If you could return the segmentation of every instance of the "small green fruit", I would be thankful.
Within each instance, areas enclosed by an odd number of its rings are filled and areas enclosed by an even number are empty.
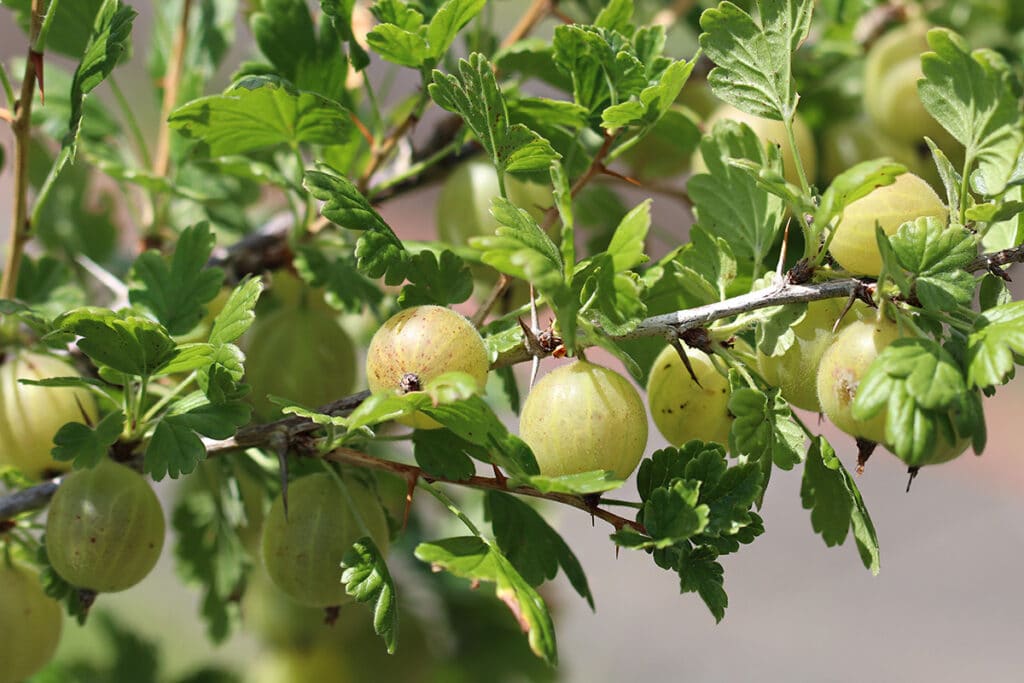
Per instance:
[[[728,437],[733,418],[727,409],[730,395],[728,379],[716,369],[708,355],[697,349],[686,349],[687,357],[700,385],[693,380],[675,349],[668,345],[659,355],[652,366],[647,386],[648,401],[655,424],[668,442],[677,447],[693,439],[728,445]]]
[[[648,423],[644,405],[633,385],[619,374],[607,368],[580,359],[555,369],[542,378],[531,390],[522,408],[519,427],[520,437],[529,445],[535,456],[542,475],[559,476],[597,470],[609,470],[622,479],[627,478],[637,466],[645,450],[648,434]]]
[[[44,594],[37,572],[33,569],[3,557],[0,552],[0,635],[0,683],[17,683],[30,677],[51,660],[59,642],[62,628],[62,613],[59,604]]]

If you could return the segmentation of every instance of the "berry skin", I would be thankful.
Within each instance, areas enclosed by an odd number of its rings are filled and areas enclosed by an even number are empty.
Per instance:
[[[639,463],[647,443],[648,425],[645,408],[635,388],[624,377],[609,369],[580,359],[557,368],[546,375],[531,390],[522,408],[520,419],[520,437],[532,448],[542,475],[559,476],[597,470],[611,470],[617,478],[626,479]]]
[[[654,421],[662,435],[675,447],[694,439],[728,445],[728,437],[733,418],[728,412],[729,382],[714,366],[707,354],[697,349],[690,348],[685,351],[700,385],[695,383],[675,349],[668,345],[659,355],[653,364],[647,386],[648,401]]]
[[[879,187],[867,195],[853,202],[845,208],[829,247],[830,253],[843,268],[855,274],[876,276],[881,272],[882,263],[875,235],[876,220],[886,235],[894,235],[903,223],[922,217],[934,217],[944,224],[948,218],[948,211],[940,198],[926,181],[915,175],[906,173],[897,177],[893,184]]]
[[[382,553],[387,553],[389,537],[387,518],[375,493],[354,478],[344,479],[345,487],[352,504],[343,493],[334,475],[324,472],[299,478],[289,484],[289,502],[287,519],[285,515],[283,500],[280,496],[275,500],[265,519],[261,545],[264,565],[271,580],[282,591],[300,604],[315,607],[327,607],[352,602],[341,580],[341,561],[354,542],[365,535],[359,520],[367,527],[375,543]]]
[[[406,309],[394,315],[382,325],[371,340],[366,359],[367,382],[372,393],[389,390],[414,391],[446,372],[461,371],[472,376],[481,390],[485,387],[490,364],[489,355],[482,339],[469,320],[456,312],[440,306],[428,305]],[[397,418],[399,422],[420,429],[437,429],[442,425],[420,412]]]
[[[51,501],[46,528],[47,552],[51,563],[59,575],[74,586],[100,592],[117,592],[135,585],[148,575],[158,560],[165,538],[165,522],[159,501],[147,481],[140,475],[126,466],[105,459],[92,469],[75,471],[65,479]]]
[[[44,593],[36,571],[15,561],[10,561],[0,553],[0,635],[0,683],[17,683],[26,679],[41,669],[53,656],[59,642],[62,628],[62,613],[59,604]]]
[[[26,351],[18,351],[7,356],[0,365],[0,465],[14,465],[31,478],[39,478],[48,472],[58,472],[70,469],[71,463],[55,461],[51,456],[53,436],[67,422],[94,423],[99,419],[96,404],[91,392],[80,388],[52,388],[20,384],[19,379],[39,380],[56,377],[79,376],[77,370],[65,361],[48,355]]]

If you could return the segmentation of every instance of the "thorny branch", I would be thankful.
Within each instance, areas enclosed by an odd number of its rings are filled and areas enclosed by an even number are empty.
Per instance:
[[[774,286],[708,305],[647,318],[620,339],[635,339],[661,336],[676,338],[683,332],[743,313],[774,306],[850,296],[871,285],[860,280],[849,278],[809,284],[793,284],[784,280]],[[529,488],[508,488],[505,478],[472,477],[466,480],[456,481],[428,475],[417,467],[380,459],[349,449],[338,449],[327,455],[328,459],[355,465],[391,471],[407,478],[414,477],[477,488],[503,490],[553,501],[584,510],[618,528],[628,525],[638,528],[637,524],[599,508],[581,496],[556,493],[545,493]],[[283,441],[294,444],[318,430],[318,425],[303,417],[289,416],[270,423],[243,427],[233,438],[206,442],[208,456]],[[62,480],[59,478],[0,497],[0,521],[11,518],[18,514],[44,507]],[[969,271],[994,270],[1010,264],[1024,262],[1024,245],[976,258],[968,267]],[[337,400],[320,408],[320,412],[331,415],[344,415],[355,409],[370,393],[364,391]],[[533,359],[539,350],[527,351],[525,341],[515,348],[500,354],[492,364],[492,368],[504,367]]]

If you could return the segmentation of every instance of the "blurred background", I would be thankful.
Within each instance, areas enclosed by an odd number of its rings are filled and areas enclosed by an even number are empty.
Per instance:
[[[587,573],[596,604],[596,614],[576,596],[562,575],[544,590],[554,609],[561,664],[554,679],[572,682],[635,680],[738,681],[1021,681],[1024,677],[1024,472],[1017,422],[1024,414],[1024,387],[1017,381],[986,401],[990,441],[983,457],[965,456],[940,467],[925,469],[907,494],[905,466],[880,451],[857,481],[879,534],[882,572],[875,577],[863,568],[852,543],[829,549],[811,529],[809,513],[800,506],[800,469],[775,473],[761,513],[768,532],[740,554],[724,559],[729,608],[718,626],[696,595],[680,595],[675,575],[658,570],[644,554],[617,552],[608,537],[611,528],[574,509],[550,509],[550,519],[571,543]],[[59,656],[60,661],[101,661],[113,651],[99,614],[112,614],[124,638],[133,635],[156,646],[153,652],[167,680],[212,664],[246,672],[261,646],[249,633],[238,631],[223,646],[211,645],[199,620],[199,596],[182,585],[173,572],[172,539],[168,540],[159,567],[142,584],[122,594],[104,595],[86,628],[68,621]],[[435,185],[386,203],[381,213],[403,238],[427,239],[435,234],[430,211],[438,189]],[[690,213],[676,196],[654,195],[654,220],[662,235],[649,251],[656,258],[685,235]],[[0,58],[9,64],[24,53],[24,40],[9,11],[0,10]],[[138,58],[118,69],[120,83],[131,98],[132,83],[147,78]],[[851,470],[856,451],[851,438],[821,426]],[[137,1],[136,46],[150,41],[151,7]],[[11,187],[8,167],[0,175],[0,226],[9,227]],[[396,548],[389,561],[400,580],[415,561],[406,548]],[[142,122],[154,120],[158,105],[147,97],[131,103]],[[372,638],[348,649],[341,637],[338,647],[346,657],[359,658],[362,648],[384,648]],[[509,0],[495,5],[511,21],[526,4]],[[167,480],[156,487],[169,509],[177,484]],[[238,56],[248,55],[249,31],[240,21]],[[666,445],[652,424],[648,453]],[[647,195],[641,190],[622,192],[627,207]],[[0,144],[10,149],[9,129],[0,125]],[[637,497],[632,481],[621,497]],[[524,671],[522,680],[541,677],[541,673]],[[93,97],[110,97],[105,84]],[[545,361],[541,372],[553,368],[558,361]],[[552,25],[544,24],[537,34],[549,34]],[[389,68],[375,61],[370,71]],[[612,358],[598,360],[622,369]],[[452,627],[474,628],[472,620]],[[418,128],[429,131],[429,117]],[[817,416],[802,415],[813,426]],[[420,498],[417,507],[434,504]]]

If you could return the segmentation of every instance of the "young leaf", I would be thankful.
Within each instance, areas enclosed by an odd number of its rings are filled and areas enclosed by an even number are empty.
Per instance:
[[[689,62],[676,61],[663,71],[656,83],[645,88],[641,91],[638,98],[607,107],[601,112],[602,126],[606,128],[618,128],[630,126],[652,126],[668,111],[692,72],[696,59]]]
[[[542,598],[523,578],[497,548],[478,536],[466,536],[419,544],[415,550],[416,557],[438,570],[443,569],[457,576],[474,581],[485,581],[496,583],[498,597],[509,606],[527,636],[532,651],[553,666],[558,662],[554,628],[548,608]]]
[[[125,417],[123,412],[117,411],[107,415],[93,428],[77,422],[70,422],[61,427],[53,437],[54,446],[52,453],[54,459],[60,461],[74,461],[74,468],[91,468],[98,464],[121,435],[124,425]]]
[[[958,304],[968,304],[973,297],[975,286],[975,278],[963,269],[976,257],[978,249],[976,236],[961,226],[954,224],[946,226],[933,217],[925,217],[901,225],[896,235],[889,238],[898,263],[905,269],[919,274],[915,281],[915,291],[925,309],[940,311],[953,311]]]
[[[464,302],[471,296],[473,288],[473,280],[469,269],[463,260],[450,250],[446,250],[440,253],[440,261],[432,251],[421,251],[411,257],[406,276],[409,282],[399,295],[398,302],[403,308],[407,307],[431,304],[443,306]]]
[[[357,540],[345,554],[341,564],[343,571],[341,580],[345,585],[346,592],[360,602],[373,602],[373,630],[384,639],[389,654],[394,654],[397,645],[398,631],[398,618],[397,599],[394,584],[383,557],[371,537],[367,536]]]
[[[314,93],[296,90],[290,83],[273,76],[248,76],[231,85],[223,94],[204,97],[185,104],[172,112],[168,120],[170,126],[185,137],[196,141],[199,155],[214,157],[246,153],[282,145],[316,144],[331,145],[346,138],[351,125],[351,113],[336,102]]]
[[[483,55],[474,52],[468,60],[459,60],[459,76],[443,74],[439,71],[433,71],[433,81],[429,87],[430,96],[442,108],[461,116],[485,149],[500,177],[509,172],[546,171],[553,160],[561,157],[548,142],[522,124],[510,125],[508,113],[503,97],[498,87],[491,65]]]
[[[221,269],[205,267],[216,241],[206,221],[182,230],[169,265],[166,258],[157,250],[149,250],[138,256],[132,270],[129,296],[131,303],[147,307],[172,335],[181,335],[193,329],[203,317],[205,310],[203,305],[215,297],[225,276]]]
[[[1013,377],[1015,370],[1015,353],[1018,357],[1024,354],[1024,302],[1017,301],[989,308],[978,317],[968,340],[968,384],[972,387],[985,388],[1003,384]]]
[[[119,0],[104,0],[95,16],[88,42],[84,53],[73,77],[71,91],[71,115],[67,132],[62,141],[62,152],[53,172],[59,172],[67,162],[72,161],[75,157],[85,97],[101,83],[114,69],[128,45],[133,21],[137,13],[132,7],[125,5]]]
[[[410,257],[403,244],[380,215],[376,212],[355,185],[342,174],[327,166],[322,166],[318,169],[306,171],[302,184],[314,198],[325,202],[321,210],[322,215],[336,224],[347,229],[364,231],[356,247],[357,266],[362,273],[372,278],[385,277],[386,284],[397,285],[404,280]]]
[[[828,441],[819,436],[813,440],[806,459],[801,488],[801,496],[804,508],[810,510],[812,526],[823,538],[828,546],[842,545],[851,527],[863,564],[875,574],[879,572],[879,554],[878,541],[873,524],[852,476],[843,466]]]
[[[1019,157],[1024,150],[1024,133],[1021,129],[1018,99],[1010,69],[1004,58],[993,50],[969,50],[965,41],[957,34],[947,29],[931,29],[927,38],[932,51],[921,56],[924,78],[918,85],[921,100],[928,112],[966,148],[966,160],[977,163],[977,171],[970,176],[973,188],[982,195],[993,197],[1001,194],[1016,173]]]
[[[498,547],[502,549],[510,561],[530,585],[537,586],[555,577],[560,566],[576,592],[594,609],[594,602],[582,567],[571,549],[557,532],[531,507],[514,496],[496,491],[488,491],[485,495],[485,515],[492,525]]]
[[[699,37],[700,48],[716,65],[707,78],[716,96],[754,116],[779,120],[791,120],[795,113],[798,99],[792,74],[793,55],[808,35],[814,0],[757,0],[760,25],[746,12],[730,2],[721,2],[718,7],[705,10],[699,19],[703,32]]]
[[[319,240],[317,246],[303,245],[297,248],[293,264],[304,281],[312,287],[322,287],[326,290],[325,299],[331,305],[349,312],[360,312],[367,306],[375,310],[382,297],[382,292],[375,284],[360,273],[353,254],[349,253],[331,259]]]
[[[307,3],[302,0],[268,0],[260,5],[260,11],[252,13],[249,20],[254,38],[261,51],[274,66],[277,74],[289,80],[296,88],[319,93],[333,100],[344,101],[345,83],[348,72],[347,64],[340,49],[340,39],[335,30],[336,24],[323,24],[318,35]]]
[[[255,319],[254,307],[263,289],[262,279],[257,278],[249,278],[241,283],[233,290],[221,311],[215,318],[209,337],[210,344],[217,345],[233,342],[242,336],[246,330],[250,327]]]

